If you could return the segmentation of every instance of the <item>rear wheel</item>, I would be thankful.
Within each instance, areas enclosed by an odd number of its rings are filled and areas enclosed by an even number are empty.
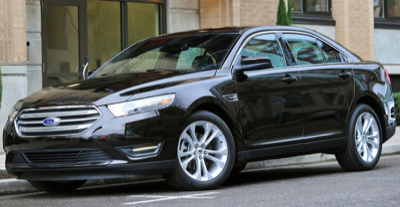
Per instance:
[[[378,162],[380,158],[382,147],[382,137],[381,126],[378,118],[376,114],[373,109],[369,105],[361,104],[356,106],[352,113],[348,129],[348,143],[346,149],[340,153],[336,154],[336,158],[343,169],[353,171],[369,170],[375,167]]]
[[[172,174],[163,175],[169,184],[177,189],[188,190],[202,190],[215,188],[224,182],[230,174],[233,164],[235,158],[233,137],[228,127],[221,118],[211,112],[205,111],[199,111],[190,116],[187,121],[184,129],[179,138],[177,149],[177,166]]]
[[[57,193],[64,192],[68,192],[73,191],[78,188],[82,186],[86,181],[87,180],[71,181],[34,181],[28,180],[29,183],[33,186],[39,190],[43,191],[52,192],[59,192]]]

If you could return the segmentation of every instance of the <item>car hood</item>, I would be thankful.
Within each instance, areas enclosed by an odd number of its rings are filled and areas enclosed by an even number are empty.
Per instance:
[[[49,87],[39,91],[27,97],[24,101],[22,108],[32,108],[44,106],[80,105],[87,105],[92,104],[101,99],[107,96],[120,97],[126,96],[128,97],[134,95],[135,93],[139,93],[175,85],[182,81],[186,81],[189,79],[198,78],[198,73],[194,73],[171,71],[165,71],[163,72],[140,73],[117,75],[108,77],[96,78],[66,84],[59,87]],[[208,71],[207,76],[215,75],[215,71]],[[204,76],[206,72],[199,72],[204,74],[199,76]],[[178,76],[181,78],[176,78]]]

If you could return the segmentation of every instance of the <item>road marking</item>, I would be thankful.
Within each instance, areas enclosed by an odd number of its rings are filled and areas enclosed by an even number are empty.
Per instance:
[[[207,195],[217,194],[220,192],[209,192],[205,193],[195,194],[180,196],[166,196],[148,195],[135,195],[129,196],[127,197],[144,198],[154,198],[156,199],[141,201],[126,203],[122,203],[126,205],[131,205],[147,203],[163,201],[168,200],[183,199],[187,198],[192,199],[212,199],[216,197],[214,197],[204,196]]]

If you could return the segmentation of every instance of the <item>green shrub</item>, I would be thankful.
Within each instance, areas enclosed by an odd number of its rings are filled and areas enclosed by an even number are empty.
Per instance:
[[[395,104],[395,110],[396,120],[397,124],[400,124],[399,122],[400,120],[400,92],[395,92],[397,93],[393,93],[393,96]]]
[[[289,0],[288,3],[288,9],[287,16],[288,26],[291,26],[292,20],[292,14],[293,16],[292,11],[293,7],[292,2],[292,0]]]
[[[277,15],[277,25],[284,25],[289,26],[291,25],[292,13],[292,5],[291,0],[288,1],[288,9],[286,13],[286,8],[284,0],[279,0]]]

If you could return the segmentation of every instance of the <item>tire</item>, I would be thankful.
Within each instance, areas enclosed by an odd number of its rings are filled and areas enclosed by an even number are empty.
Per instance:
[[[356,171],[369,170],[374,168],[378,162],[380,158],[382,147],[382,129],[378,118],[374,110],[369,106],[365,104],[360,104],[356,106],[351,115],[347,130],[348,140],[346,148],[340,153],[336,154],[336,158],[342,168],[349,171]]]
[[[82,186],[86,181],[87,180],[71,181],[34,181],[28,180],[29,183],[33,186],[39,190],[43,191],[59,193],[65,192],[69,192],[73,191],[78,188]]]
[[[172,174],[164,175],[165,180],[173,187],[180,190],[203,190],[216,188],[224,182],[229,176],[233,166],[235,158],[235,148],[233,137],[228,127],[223,120],[213,113],[206,111],[199,111],[189,116],[185,124],[177,145],[177,164]]]

